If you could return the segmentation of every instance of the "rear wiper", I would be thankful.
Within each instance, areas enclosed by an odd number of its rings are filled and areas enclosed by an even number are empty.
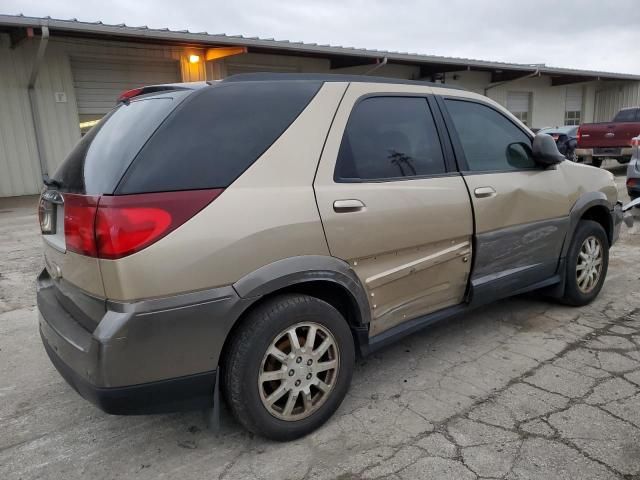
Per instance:
[[[46,186],[51,187],[63,188],[63,183],[60,181],[53,179],[51,179],[48,175],[44,174],[42,178],[43,178],[43,182]]]

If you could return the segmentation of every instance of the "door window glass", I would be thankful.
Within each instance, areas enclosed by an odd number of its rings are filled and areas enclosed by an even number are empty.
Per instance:
[[[503,171],[536,168],[531,152],[531,138],[505,117],[490,107],[474,102],[446,99],[446,105],[458,135],[470,171]]]
[[[423,176],[444,173],[445,165],[439,139],[432,115],[426,99],[419,97],[372,97],[359,102],[353,109],[344,134],[339,152],[335,176],[336,180],[348,181],[373,180]]]

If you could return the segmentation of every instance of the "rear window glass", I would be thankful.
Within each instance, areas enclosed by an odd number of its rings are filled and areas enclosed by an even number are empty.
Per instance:
[[[274,81],[270,82],[254,82],[222,83],[200,90],[194,94],[170,115],[139,153],[117,189],[117,194],[123,194],[227,187],[264,153],[306,107],[321,86],[321,82]]]
[[[616,115],[613,120],[615,122],[632,122],[636,121],[637,114],[640,110],[640,109],[634,109],[624,109],[619,111]]]
[[[62,190],[80,193],[95,194],[112,194],[123,175],[144,144],[167,116],[191,91],[176,91],[171,93],[142,97],[120,105],[108,114],[83,137],[56,172],[53,178],[62,184]]]

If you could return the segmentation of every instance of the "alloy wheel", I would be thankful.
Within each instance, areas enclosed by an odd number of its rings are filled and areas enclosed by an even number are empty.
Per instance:
[[[279,333],[273,340],[263,358],[258,379],[259,394],[263,405],[272,416],[287,421],[297,421],[308,417],[320,408],[330,395],[335,386],[340,365],[340,353],[336,340],[330,331],[322,325],[312,322],[303,322],[294,325]]]
[[[577,284],[580,291],[586,294],[592,291],[598,283],[601,275],[603,262],[603,247],[599,239],[594,236],[589,236],[583,242],[579,251],[576,269],[576,274]]]

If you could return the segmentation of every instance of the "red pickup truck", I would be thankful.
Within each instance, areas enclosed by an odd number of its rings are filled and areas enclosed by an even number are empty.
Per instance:
[[[617,113],[611,122],[584,124],[580,125],[577,134],[577,146],[575,152],[578,160],[599,167],[605,158],[616,159],[620,164],[629,163],[631,156],[631,140],[640,134],[640,107],[623,108]]]

